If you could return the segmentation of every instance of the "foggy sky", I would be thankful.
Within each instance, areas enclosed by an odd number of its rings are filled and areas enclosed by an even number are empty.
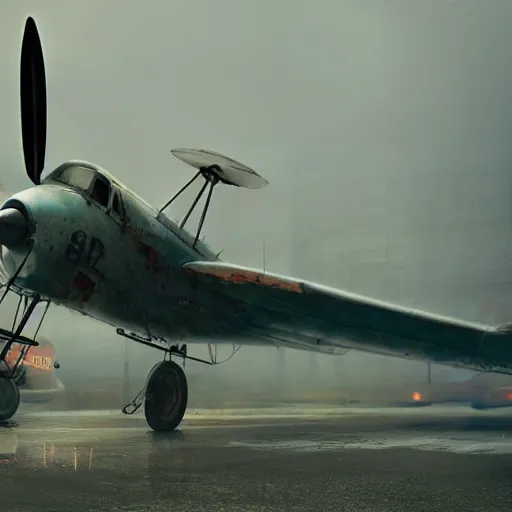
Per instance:
[[[263,191],[218,189],[204,231],[207,241],[229,261],[261,267],[264,241],[266,269],[288,272],[354,291],[474,319],[486,319],[481,305],[492,296],[504,302],[510,295],[511,260],[510,189],[512,106],[512,72],[507,61],[511,46],[512,3],[504,2],[451,1],[270,1],[186,0],[141,2],[122,0],[77,2],[4,0],[0,18],[0,153],[3,185],[13,192],[31,185],[23,172],[19,117],[19,55],[25,16],[34,15],[40,31],[46,63],[48,95],[48,171],[70,157],[88,160],[103,166],[157,207],[163,203],[191,176],[191,171],[169,154],[172,147],[205,147],[240,160],[265,176],[271,184]],[[54,319],[45,326],[45,333],[67,341],[71,326],[105,344],[120,343],[110,329],[55,309]],[[186,206],[182,203],[168,214],[179,218]],[[93,338],[81,352],[95,351]],[[350,356],[362,361],[367,356]]]

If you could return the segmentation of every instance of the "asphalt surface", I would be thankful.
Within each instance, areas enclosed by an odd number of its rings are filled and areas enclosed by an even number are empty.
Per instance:
[[[512,510],[512,411],[481,412],[463,408],[397,409],[328,409],[290,407],[253,410],[190,410],[179,431],[160,436],[148,430],[141,415],[128,417],[116,412],[51,413],[23,411],[0,431],[0,498],[2,511],[242,511],[421,511],[502,512]]]

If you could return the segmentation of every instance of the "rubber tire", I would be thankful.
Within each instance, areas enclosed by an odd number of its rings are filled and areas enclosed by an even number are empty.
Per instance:
[[[146,387],[145,408],[144,406],[146,420],[150,428],[156,432],[166,432],[174,430],[181,422],[186,411],[188,400],[188,388],[186,376],[182,368],[176,363],[172,361],[162,361],[153,367],[148,376]],[[174,399],[174,406],[171,414],[166,417],[162,417],[162,403],[159,401],[164,397],[170,396],[173,392],[180,397]],[[174,379],[173,385],[161,381],[168,376]]]
[[[4,378],[0,378],[0,421],[6,421],[13,417],[19,407],[21,398],[20,397],[20,393],[18,387],[12,379]]]

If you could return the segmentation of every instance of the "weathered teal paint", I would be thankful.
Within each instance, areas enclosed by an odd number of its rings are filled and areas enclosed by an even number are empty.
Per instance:
[[[279,345],[332,353],[342,353],[351,348],[375,353],[430,360],[454,366],[512,373],[512,333],[508,331],[414,311],[295,279],[222,263],[203,242],[193,248],[193,237],[155,209],[100,167],[79,161],[65,163],[48,176],[42,184],[14,195],[3,207],[17,207],[27,215],[34,227],[32,252],[23,271],[17,280],[17,285],[29,293],[35,292],[65,306],[118,327],[171,340],[230,342]],[[105,177],[120,191],[126,214],[126,223],[117,222],[106,209],[92,202],[86,193],[55,181],[55,177],[65,168],[76,165],[88,168]],[[71,262],[65,253],[73,233],[79,231],[85,233],[89,242],[94,236],[104,248],[104,256],[92,270],[83,262]],[[7,273],[12,275],[26,253],[26,248],[14,250],[4,248],[2,259]],[[83,300],[81,289],[72,285],[79,271],[95,282],[94,294],[87,300]],[[253,282],[239,283],[231,274],[252,275]],[[217,276],[219,270],[232,276],[226,280]]]

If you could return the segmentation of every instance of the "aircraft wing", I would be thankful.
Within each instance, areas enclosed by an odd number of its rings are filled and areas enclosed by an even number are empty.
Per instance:
[[[512,371],[512,334],[510,329],[502,329],[435,315],[394,305],[289,277],[226,263],[198,261],[185,264],[184,268],[197,292],[196,300],[201,301],[201,294],[209,294],[219,300],[234,301],[242,306],[243,314],[232,319],[233,323],[241,327],[242,332],[277,342],[282,339],[315,349],[321,346],[351,348],[376,353],[432,360],[441,363],[472,368],[479,367],[507,373]]]

